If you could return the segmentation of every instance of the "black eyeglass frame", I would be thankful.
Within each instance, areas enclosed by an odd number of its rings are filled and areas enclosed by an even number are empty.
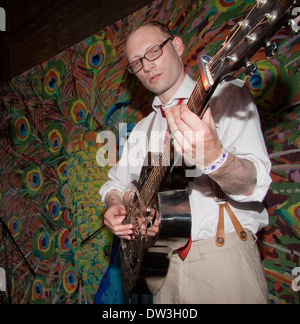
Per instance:
[[[158,45],[156,45],[147,51],[143,57],[133,61],[127,65],[127,69],[131,74],[135,74],[142,70],[143,66],[143,59],[145,59],[149,61],[150,62],[152,62],[156,60],[162,56],[163,54],[163,47],[171,40],[174,38],[170,37],[167,39],[162,43]],[[152,50],[156,48],[160,48],[161,52],[157,57],[153,59],[149,59],[146,57],[149,52],[154,51]],[[141,67],[139,70],[135,71],[133,69],[132,65],[137,62],[141,62]]]

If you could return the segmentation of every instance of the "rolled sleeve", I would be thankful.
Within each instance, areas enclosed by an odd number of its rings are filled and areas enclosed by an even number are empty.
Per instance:
[[[237,158],[246,159],[252,162],[255,166],[257,175],[256,180],[256,185],[252,195],[247,196],[241,195],[233,195],[227,192],[225,193],[232,199],[239,202],[262,202],[268,190],[271,183],[270,173],[271,169],[271,163],[267,151],[261,128],[261,124],[256,105],[248,88],[245,86],[241,89],[229,83],[225,83],[221,88],[221,95],[215,99],[215,104],[217,124],[217,129],[222,145],[226,150]]]
[[[227,196],[236,201],[241,202],[263,202],[264,199],[271,183],[271,179],[269,175],[270,171],[271,165],[270,161],[262,161],[254,157],[249,155],[243,156],[237,156],[237,157],[249,160],[253,163],[256,169],[256,185],[254,190],[252,194],[247,196],[243,195],[234,195],[226,192]]]
[[[117,190],[121,192],[122,194],[125,192],[126,188],[118,182],[110,179],[100,188],[99,193],[100,194],[103,205],[106,207],[105,198],[106,198],[106,194],[112,190]]]
[[[111,168],[108,174],[108,179],[106,183],[100,188],[99,192],[102,201],[105,206],[105,198],[108,192],[112,190],[117,190],[123,193],[129,189],[132,182],[139,179],[140,172],[144,162],[147,152],[148,147],[147,130],[152,119],[155,115],[153,112],[152,114],[140,121],[134,128],[124,146],[123,151],[121,158],[117,164]]]

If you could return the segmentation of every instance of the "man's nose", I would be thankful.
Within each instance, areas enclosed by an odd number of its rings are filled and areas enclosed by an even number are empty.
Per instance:
[[[144,72],[149,72],[156,66],[154,61],[149,61],[145,58],[143,58],[143,68]]]

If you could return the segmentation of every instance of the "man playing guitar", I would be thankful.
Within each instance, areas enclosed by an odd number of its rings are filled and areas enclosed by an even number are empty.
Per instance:
[[[195,82],[185,73],[182,58],[184,47],[182,39],[178,36],[173,36],[166,26],[157,22],[150,22],[134,29],[128,36],[125,47],[125,54],[129,62],[128,70],[135,75],[147,89],[153,92],[156,96],[153,102],[153,112],[137,124],[129,138],[120,161],[109,171],[109,179],[100,191],[103,201],[108,208],[105,214],[105,224],[115,235],[130,241],[134,234],[133,224],[123,224],[127,213],[123,200],[123,196],[131,182],[139,178],[148,147],[138,135],[140,131],[147,132],[151,124],[153,134],[162,134],[169,128],[169,133],[173,136],[175,149],[178,154],[184,154],[184,160],[200,170],[202,175],[194,177],[189,189],[189,199],[192,217],[191,246],[186,257],[182,259],[177,252],[173,254],[168,274],[163,286],[154,297],[154,303],[268,303],[268,289],[257,246],[255,233],[268,224],[268,215],[262,203],[271,182],[269,174],[271,166],[261,130],[259,117],[256,106],[246,86],[239,87],[229,81],[221,82],[210,100],[209,107],[201,118],[190,110],[186,104],[195,86]],[[220,208],[211,189],[211,180],[218,184],[227,195],[228,208],[224,215],[223,225],[219,222]],[[147,236],[155,236],[159,230],[159,217],[155,217],[155,222],[147,231]],[[236,221],[246,234],[243,240],[237,235],[235,225],[229,214],[234,215]],[[225,244],[218,246],[215,239],[220,228],[224,232]],[[158,139],[150,136],[150,147],[156,149]],[[199,160],[195,158],[199,149],[203,153]],[[135,151],[135,163],[131,163],[132,155]],[[148,216],[153,217],[155,212],[153,208]],[[197,137],[195,132],[201,132],[203,136]]]

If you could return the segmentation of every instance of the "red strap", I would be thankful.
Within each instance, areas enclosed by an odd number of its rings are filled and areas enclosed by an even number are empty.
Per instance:
[[[163,106],[160,106],[161,114],[163,118],[166,118],[165,112],[162,107]]]
[[[186,260],[185,259],[191,247],[192,242],[191,235],[188,241],[185,246],[180,248],[177,250],[178,254],[182,260]]]
[[[183,101],[186,99],[182,98],[179,100],[177,105],[180,106],[181,106],[183,102]]]

